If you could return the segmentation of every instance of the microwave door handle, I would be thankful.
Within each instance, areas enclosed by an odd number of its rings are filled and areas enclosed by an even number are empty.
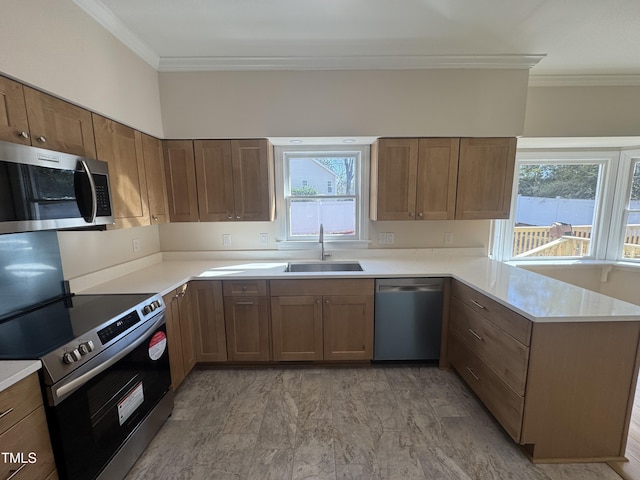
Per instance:
[[[92,201],[91,211],[91,215],[90,219],[87,223],[95,223],[96,218],[97,214],[97,196],[95,183],[91,172],[85,160],[79,160],[83,168],[83,169],[87,176],[91,191]]]
[[[86,372],[75,378],[63,383],[62,385],[51,387],[51,395],[54,405],[58,405],[64,398],[72,393],[98,375],[109,368],[141,345],[148,337],[147,333],[161,325],[165,322],[165,314],[159,314],[157,320],[147,327],[141,332],[139,332],[139,337],[133,342],[117,353],[94,368]]]

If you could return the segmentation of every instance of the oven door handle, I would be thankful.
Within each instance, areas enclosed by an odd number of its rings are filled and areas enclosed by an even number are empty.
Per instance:
[[[161,325],[166,321],[164,315],[158,315],[158,319],[150,326],[144,330],[136,340],[108,359],[94,368],[67,382],[59,386],[53,386],[51,389],[53,403],[56,405],[64,398],[72,393],[95,377],[109,368],[134,350],[148,339],[147,333]]]

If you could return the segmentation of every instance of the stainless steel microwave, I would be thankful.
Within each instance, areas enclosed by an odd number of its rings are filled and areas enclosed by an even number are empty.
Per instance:
[[[48,150],[0,141],[0,233],[9,233],[42,230],[99,227],[114,223],[108,169],[106,162]]]

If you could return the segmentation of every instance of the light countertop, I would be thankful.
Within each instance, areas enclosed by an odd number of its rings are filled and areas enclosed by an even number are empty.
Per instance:
[[[0,392],[2,391],[37,371],[41,368],[41,361],[27,360],[25,361],[0,361]]]
[[[451,257],[385,258],[364,258],[359,261],[364,271],[359,272],[284,272],[287,260],[247,261],[194,260],[175,260],[163,261],[85,290],[75,292],[80,294],[137,293],[158,293],[165,294],[189,280],[223,280],[229,278],[241,279],[340,278],[446,277],[453,277],[474,288],[534,322],[583,322],[606,321],[640,321],[640,306],[622,301],[532,272],[483,257]]]

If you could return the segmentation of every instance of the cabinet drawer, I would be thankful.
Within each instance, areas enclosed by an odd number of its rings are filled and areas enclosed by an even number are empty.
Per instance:
[[[522,420],[524,405],[524,398],[516,393],[506,384],[476,355],[469,350],[464,343],[456,334],[450,334],[448,344],[450,361],[456,370],[483,403],[500,423],[508,434],[519,443],[522,426]]]
[[[497,325],[524,345],[529,346],[531,335],[531,322],[517,313],[458,281],[454,281],[452,287],[452,295],[456,297],[473,310],[490,319],[493,323]]]
[[[0,436],[0,442],[3,452],[10,452],[14,454],[21,454],[24,458],[18,459],[18,463],[0,462],[0,478],[8,478],[13,474],[12,480],[44,480],[55,468],[45,415],[43,407],[39,407]],[[28,456],[35,453],[35,458]]]
[[[32,374],[8,388],[0,393],[0,433],[4,432],[38,407],[43,404],[43,400],[38,379],[38,373],[32,373]]]
[[[449,327],[451,331],[458,335],[461,340],[497,374],[520,395],[524,395],[529,355],[529,348],[523,345],[484,317],[478,314],[455,297],[451,304],[451,313]]]
[[[267,289],[265,280],[225,280],[223,283],[223,296],[266,296]]]
[[[273,280],[270,282],[271,296],[322,295],[374,295],[374,279],[331,279],[321,280],[305,279],[303,280]]]

